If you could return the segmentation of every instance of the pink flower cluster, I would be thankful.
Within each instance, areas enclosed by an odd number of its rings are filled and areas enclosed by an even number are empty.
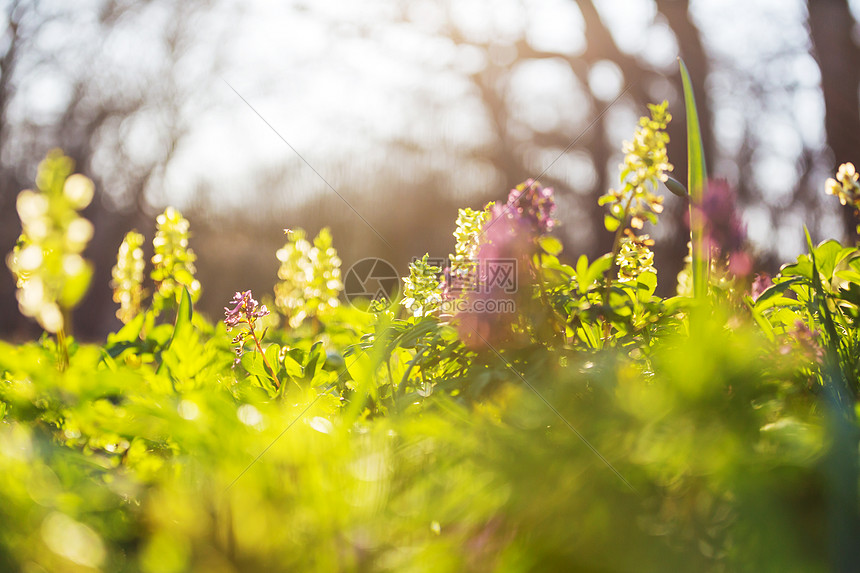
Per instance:
[[[510,343],[516,338],[513,327],[518,316],[524,316],[532,290],[533,277],[531,259],[537,249],[537,239],[551,230],[555,226],[554,213],[556,208],[552,188],[545,188],[535,181],[530,179],[510,191],[507,204],[494,206],[491,219],[484,225],[482,242],[477,253],[477,283],[484,287],[464,293],[470,308],[493,308],[487,302],[513,302],[519,310],[515,313],[501,312],[459,312],[456,317],[460,339],[469,347],[478,348],[488,344],[493,345]],[[499,269],[502,262],[512,269],[512,275],[505,275],[506,281],[499,282],[500,274],[494,275],[492,271]]]
[[[741,218],[737,205],[736,195],[733,190],[725,180],[717,179],[708,181],[701,206],[705,222],[705,237],[711,252],[727,258],[729,262],[729,269],[735,276],[748,276],[752,270],[753,261],[745,250],[747,237],[746,227]]]
[[[236,292],[231,302],[234,308],[225,307],[225,317],[224,322],[229,330],[244,322],[253,326],[255,319],[267,316],[269,312],[265,305],[260,305],[256,300],[252,298],[252,292],[249,290],[242,292]]]
[[[768,288],[774,285],[771,278],[768,273],[757,273],[751,286],[750,295],[755,302]]]
[[[556,209],[552,188],[546,188],[533,179],[528,179],[510,191],[507,204],[503,206],[495,206],[493,212],[494,219],[503,216],[531,226],[540,235],[545,234],[551,231],[556,222],[553,216]]]

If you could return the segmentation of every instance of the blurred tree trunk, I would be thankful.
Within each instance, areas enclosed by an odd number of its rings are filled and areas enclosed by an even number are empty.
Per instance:
[[[152,226],[146,192],[161,182],[165,169],[189,128],[181,110],[190,93],[198,92],[220,64],[217,53],[212,55],[211,63],[180,74],[177,67],[196,39],[195,17],[214,0],[153,0],[143,3],[103,0],[94,3],[95,11],[69,3],[44,2],[39,0],[13,0],[0,7],[0,118],[0,259],[0,337],[30,339],[40,331],[35,323],[19,314],[15,297],[15,281],[5,264],[6,257],[21,230],[15,206],[18,191],[34,186],[35,167],[49,149],[59,147],[76,162],[76,170],[95,180],[97,196],[83,214],[93,222],[96,232],[84,255],[96,266],[90,290],[74,314],[75,334],[82,338],[100,338],[116,325],[109,283],[116,252],[124,234],[133,227]],[[154,69],[144,55],[124,61],[118,68],[102,48],[102,42],[135,19],[140,25],[141,40],[167,53]],[[32,82],[49,76],[68,89],[68,97],[38,121],[27,116],[27,105],[19,105]],[[158,152],[147,156],[135,155],[136,149],[126,144],[123,123],[143,117],[149,122],[158,141]],[[46,47],[42,33],[49,22],[66,35],[58,46]],[[169,25],[157,27],[148,25],[152,15],[170,13]],[[16,115],[9,117],[10,105],[15,107]]]
[[[808,22],[813,54],[818,63],[821,74],[821,84],[825,105],[825,126],[827,143],[833,153],[834,166],[846,162],[860,162],[860,57],[860,52],[851,32],[856,24],[846,0],[807,0]],[[829,519],[829,536],[833,571],[845,572],[860,570],[860,548],[857,543],[860,527],[857,481],[858,477],[858,439],[856,423],[846,422],[847,416],[854,417],[853,410],[845,414],[837,411],[831,412],[834,436],[825,463],[830,488]],[[845,235],[852,242],[857,240],[856,223],[852,209],[844,208],[842,212]]]
[[[713,114],[705,87],[710,68],[710,61],[703,44],[700,31],[691,18],[688,0],[657,0],[656,5],[674,34],[679,48],[679,57],[683,59],[689,71],[701,128],[706,164],[713,165],[717,146],[714,137]],[[689,229],[686,203],[680,206],[674,197],[668,195],[667,200],[672,202],[662,218],[672,217],[676,231],[672,240],[662,241],[655,254],[657,267],[664,270],[659,288],[664,295],[674,294],[677,284],[674,279],[684,266],[684,258],[688,253]],[[680,74],[677,69],[672,78],[680,98],[671,107],[673,119],[667,130],[670,140],[668,149],[670,159],[674,166],[673,177],[687,185],[687,148],[685,108],[681,96],[683,89]]]
[[[16,91],[16,86],[13,82],[21,55],[27,48],[28,40],[34,32],[27,23],[35,6],[26,3],[15,1],[7,4],[3,10],[3,18],[7,25],[2,34],[2,43],[5,47],[0,58],[0,167],[2,171],[0,175],[0,334],[7,336],[22,337],[30,337],[38,331],[34,322],[24,320],[19,313],[15,296],[16,288],[15,280],[6,265],[6,256],[14,245],[20,232],[20,225],[17,217],[16,204],[17,193],[24,188],[20,166],[12,166],[4,155],[10,141],[8,110]]]
[[[605,209],[597,204],[597,198],[615,183],[616,165],[612,164],[613,153],[620,148],[620,142],[610,140],[607,133],[608,123],[602,115],[610,105],[631,105],[638,115],[647,114],[646,103],[652,103],[654,82],[660,82],[665,75],[639,55],[626,52],[620,48],[593,0],[573,0],[582,16],[584,24],[585,50],[578,55],[535,49],[524,36],[514,43],[519,61],[536,60],[564,61],[582,86],[595,122],[584,127],[584,133],[534,133],[530,142],[515,142],[508,130],[511,118],[515,117],[504,92],[511,70],[491,65],[471,77],[490,116],[498,144],[488,156],[510,186],[535,173],[529,171],[522,158],[527,147],[565,149],[575,137],[580,137],[575,150],[587,152],[593,162],[597,176],[594,187],[587,193],[578,193],[573,197],[579,211],[589,213],[586,219],[592,227],[589,240],[583,244],[567,245],[571,253],[584,252],[592,258],[610,249],[612,237],[601,226]],[[699,30],[692,21],[687,0],[657,0],[657,9],[675,35],[680,53],[691,72],[707,160],[713,160],[716,149],[712,120],[713,114],[705,90],[710,64]],[[660,292],[667,295],[675,291],[675,275],[681,270],[687,251],[688,232],[685,218],[686,204],[670,195],[663,225],[673,230],[673,236],[661,241],[656,254],[665,279],[660,282]],[[594,65],[607,60],[615,63],[621,71],[624,93],[619,102],[602,102],[588,89],[590,71]],[[676,167],[675,176],[683,182],[686,178],[686,126],[683,100],[679,98],[670,107],[675,119],[670,125],[670,156]],[[472,44],[488,53],[490,44],[474,42],[463,36],[451,21],[447,34],[459,44]],[[541,175],[542,183],[564,189],[564,181],[549,172]],[[677,65],[670,77],[679,95],[683,92]]]
[[[833,154],[833,172],[839,164],[847,162],[860,163],[860,96],[857,91],[860,86],[860,50],[852,37],[852,31],[856,23],[850,10],[848,0],[807,0],[808,20],[813,55],[817,60],[821,74],[821,84],[825,107],[825,124],[827,143]],[[851,241],[857,240],[856,222],[852,211],[846,208],[842,211],[846,237]]]
[[[656,0],[658,11],[663,15],[676,38],[679,48],[679,57],[683,59],[689,71],[698,111],[706,160],[713,161],[716,148],[711,107],[706,92],[706,83],[710,68],[710,61],[705,51],[700,32],[691,19],[688,0]],[[678,164],[680,156],[686,159],[686,123],[682,115],[676,115],[675,131],[684,137],[675,137],[674,142],[684,145],[682,154],[679,145],[675,146],[676,177],[681,176],[686,180],[686,160],[682,165]],[[680,74],[675,74],[676,84],[681,91]],[[683,112],[683,104],[678,111]]]

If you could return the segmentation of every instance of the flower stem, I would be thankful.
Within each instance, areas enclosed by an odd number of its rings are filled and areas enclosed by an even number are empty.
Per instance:
[[[280,383],[278,379],[274,370],[270,364],[262,348],[259,340],[254,330],[253,324],[250,322],[248,322],[250,332],[254,340],[256,347],[262,358],[265,365],[269,371],[275,385],[276,389],[280,389]]]
[[[535,266],[540,298],[545,308],[549,309],[555,321],[554,329],[559,336],[562,345],[567,344],[566,328],[567,322],[558,311],[551,303],[546,292],[546,282],[539,254],[537,263]]]
[[[627,228],[628,210],[629,209],[633,199],[633,194],[631,193],[628,197],[623,209],[623,214],[621,219],[621,223],[616,231],[613,244],[611,265],[606,276],[607,278],[607,284],[605,292],[608,296],[608,289],[612,275],[616,273],[618,268],[617,258],[621,247],[621,241],[624,230]]]
[[[58,330],[57,335],[57,350],[58,356],[57,367],[60,372],[62,372],[66,370],[69,364],[69,358],[67,338],[64,327]]]
[[[603,292],[603,302],[604,308],[608,307],[609,301],[609,293],[612,281],[612,276],[617,273],[618,264],[617,260],[620,250],[623,231],[627,228],[628,212],[633,199],[633,194],[630,193],[622,211],[621,223],[616,231],[611,254],[611,265],[605,275],[605,280]],[[604,315],[603,336],[604,343],[609,340],[611,332],[611,325]]]

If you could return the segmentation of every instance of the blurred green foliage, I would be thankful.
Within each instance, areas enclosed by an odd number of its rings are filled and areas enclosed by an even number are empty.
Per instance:
[[[116,338],[104,347],[75,347],[67,371],[60,373],[47,344],[0,345],[4,418],[0,430],[0,513],[0,567],[5,569],[87,570],[174,571],[197,570],[567,570],[586,571],[745,570],[828,570],[826,489],[822,471],[827,445],[825,419],[808,376],[810,361],[784,361],[779,346],[748,321],[726,330],[727,315],[718,309],[702,338],[668,334],[650,345],[647,358],[616,350],[591,351],[535,346],[497,355],[451,350],[457,343],[436,320],[408,318],[377,333],[372,344],[338,361],[343,346],[294,339],[279,363],[293,383],[277,398],[263,371],[244,360],[235,369],[224,326],[176,323],[182,337],[149,335],[131,345]],[[630,489],[538,396],[545,398],[636,490]]]

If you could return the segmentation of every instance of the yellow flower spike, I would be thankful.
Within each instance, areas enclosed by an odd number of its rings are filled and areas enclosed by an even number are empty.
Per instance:
[[[306,238],[304,229],[296,228],[287,233],[287,242],[275,254],[280,263],[278,274],[280,281],[275,287],[275,307],[288,318],[288,323],[294,328],[300,325],[306,318],[323,316],[339,305],[338,295],[343,289],[341,278],[341,261],[332,245],[332,237],[328,228],[323,228],[311,244]]]
[[[88,206],[91,202],[94,195],[94,184],[90,179],[80,174],[74,174],[67,179],[64,185],[63,190],[64,194],[75,209],[82,209]]]
[[[118,250],[116,264],[113,268],[111,286],[113,290],[113,300],[121,305],[115,314],[123,323],[127,323],[141,311],[141,303],[145,294],[142,285],[144,277],[145,262],[142,246],[144,242],[144,236],[133,230],[126,234]]]
[[[57,334],[59,355],[58,364],[62,370],[68,363],[66,335],[70,327],[68,323],[69,311],[77,305],[86,293],[92,274],[92,265],[81,256],[93,235],[93,226],[89,221],[79,216],[78,212],[90,203],[94,195],[94,185],[90,179],[80,174],[73,174],[74,162],[57,150],[52,150],[39,165],[36,181],[36,190],[25,190],[19,193],[16,204],[23,232],[16,246],[7,258],[7,265],[16,277],[18,308],[26,316],[34,318],[46,331]]]
[[[194,278],[196,255],[188,245],[190,224],[175,207],[168,207],[156,218],[157,230],[153,240],[154,254],[152,258],[153,268],[151,276],[156,285],[156,291],[153,300],[154,307],[158,310],[177,304],[184,288],[187,288],[194,303],[198,300],[201,293],[201,283]]]
[[[620,180],[623,186],[620,190],[612,189],[600,199],[600,204],[610,204],[610,218],[615,221],[607,221],[607,229],[620,232],[628,222],[635,228],[641,229],[644,220],[662,212],[662,197],[655,194],[659,183],[668,180],[668,174],[674,167],[668,162],[667,146],[669,138],[665,130],[672,117],[667,111],[668,103],[664,102],[658,105],[648,105],[652,117],[644,117],[640,119],[632,140],[623,142],[622,147],[625,156],[621,167]],[[645,212],[653,214],[646,217]]]

